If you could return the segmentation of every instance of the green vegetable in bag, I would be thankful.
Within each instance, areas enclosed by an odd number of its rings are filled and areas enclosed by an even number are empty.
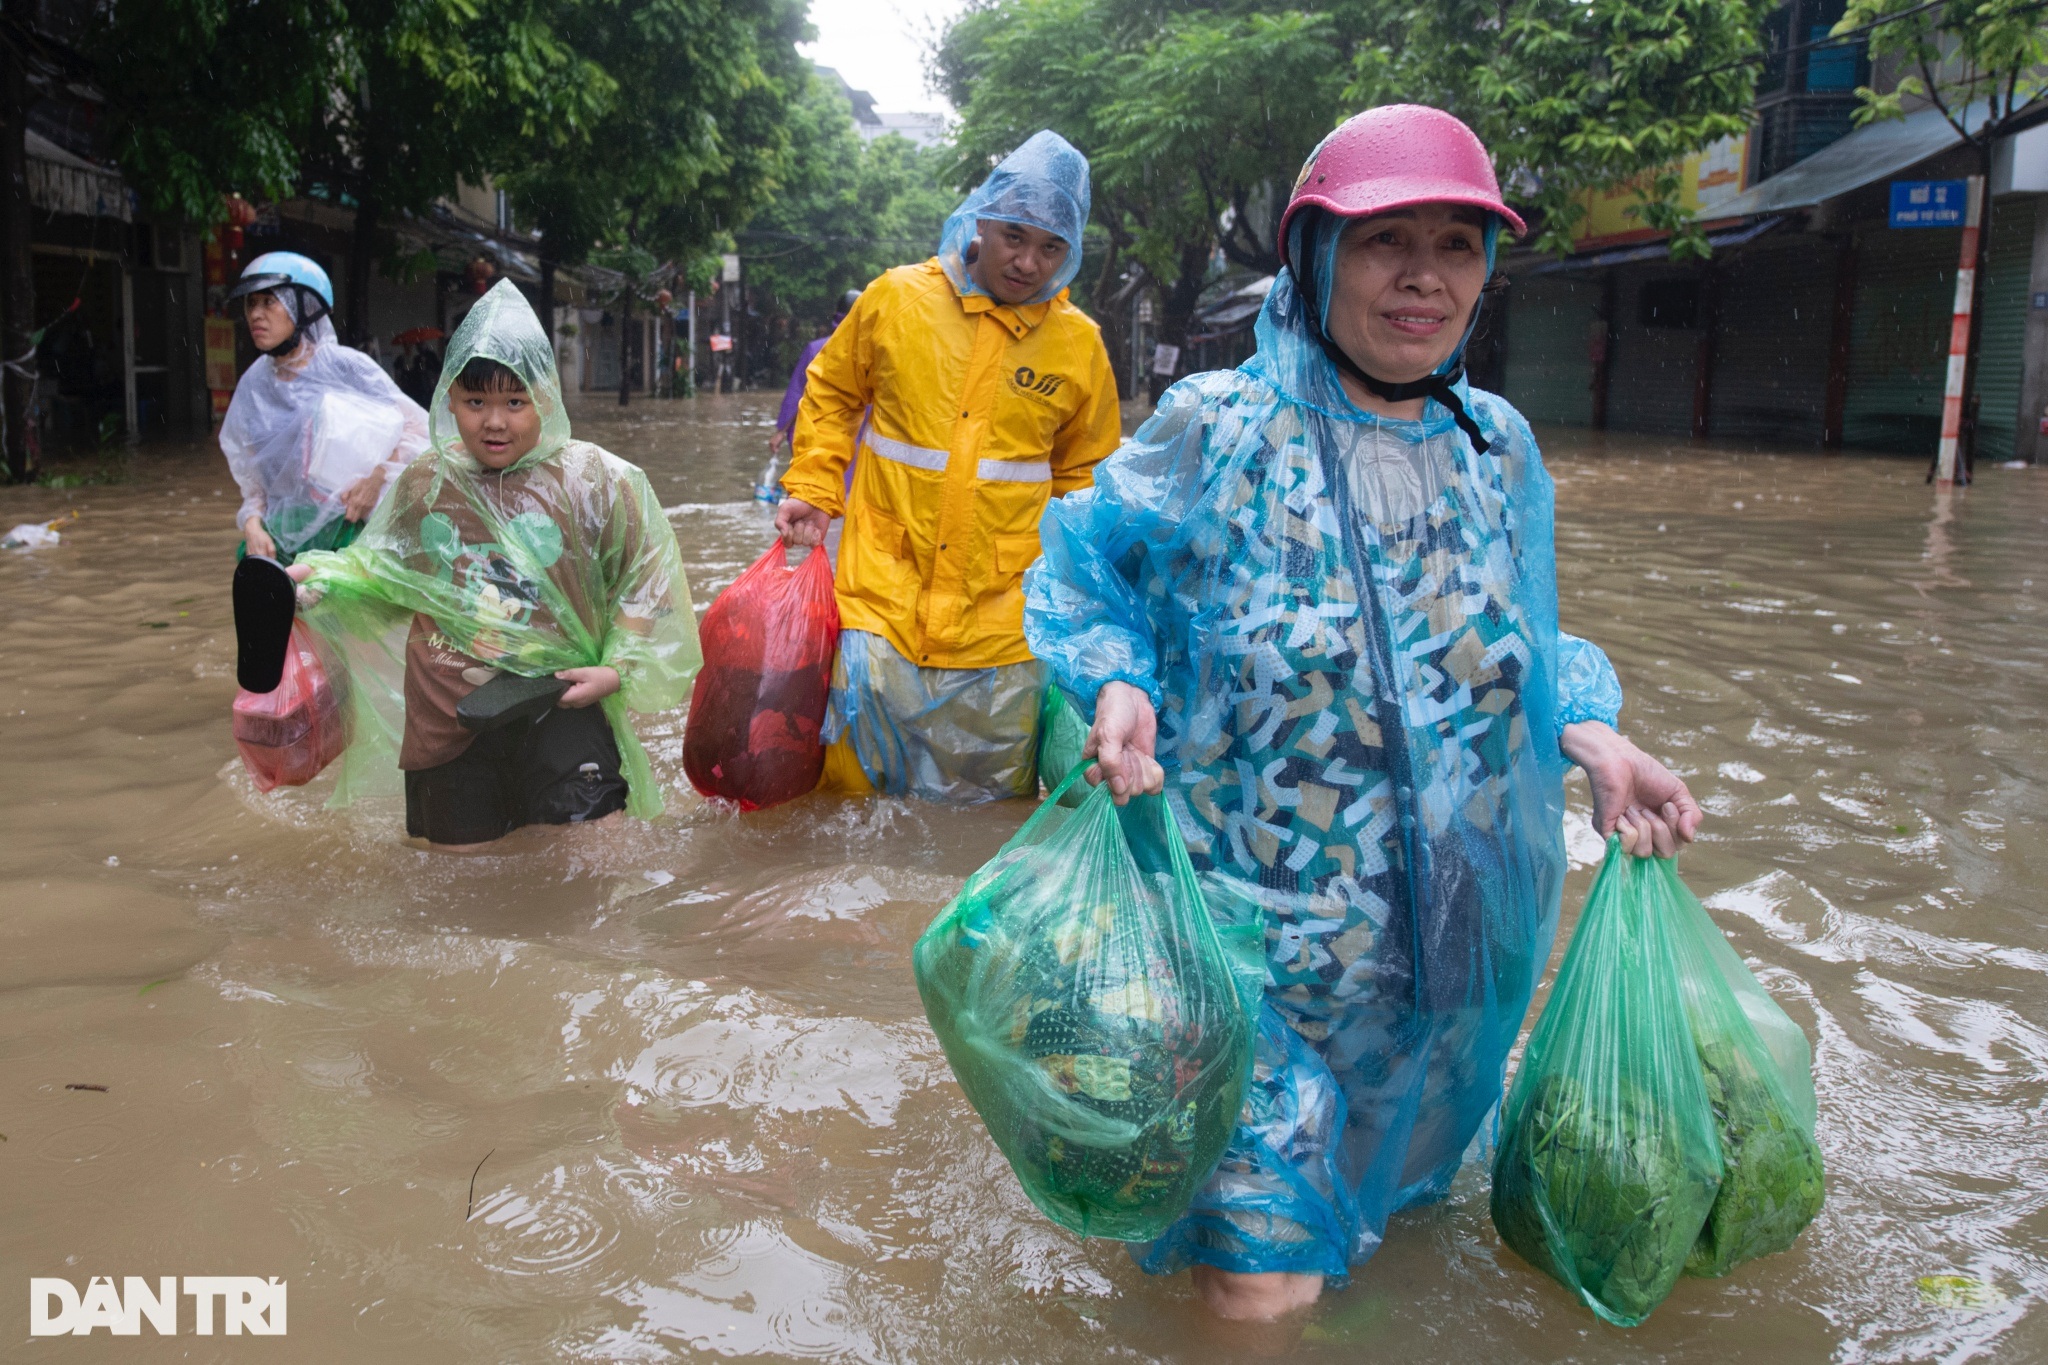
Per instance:
[[[1238,1117],[1251,1059],[1254,1026],[1238,994],[1232,968],[1259,953],[1260,926],[1220,931],[1210,917],[1165,799],[1141,795],[1119,809],[1105,783],[1071,807],[1061,804],[1080,779],[1069,775],[995,859],[978,871],[914,946],[914,971],[929,1019],[963,1088],[1034,1203],[1057,1224],[1084,1235],[1143,1241],[1157,1237],[1181,1214],[1222,1155]]]
[[[1040,778],[1048,790],[1060,785],[1081,762],[1089,728],[1088,724],[1058,684],[1047,684],[1042,697],[1039,728],[1038,767]],[[1077,805],[1087,790],[1083,787],[1068,791],[1067,805]]]
[[[1679,983],[1670,916],[1660,911],[1651,862],[1623,854],[1613,837],[1508,1099],[1493,1174],[1491,1209],[1496,1228],[1507,1246],[1575,1292],[1601,1317],[1624,1327],[1639,1324],[1662,1301],[1684,1269],[1723,1181],[1720,1143]]]
[[[1819,1211],[1823,1197],[1823,1161],[1814,1134],[1816,1112],[1809,1046],[1803,1033],[1761,987],[1667,860],[1645,870],[1670,914],[1674,955],[1726,1169],[1718,1196],[1686,1265],[1687,1274],[1719,1277],[1744,1261],[1786,1249]]]

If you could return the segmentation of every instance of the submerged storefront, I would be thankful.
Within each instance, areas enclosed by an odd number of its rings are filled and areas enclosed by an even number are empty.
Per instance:
[[[1962,229],[1890,227],[1889,190],[1894,180],[1960,179],[1969,172],[1970,154],[1944,120],[1931,110],[1854,132],[1761,184],[1702,208],[1715,251],[1707,261],[1674,261],[1662,240],[1607,242],[1563,260],[1527,254],[1510,262],[1499,379],[1506,395],[1534,420],[1677,437],[1713,437],[1792,447],[1869,449],[1932,457],[1938,435]],[[2048,363],[2048,329],[2029,322],[2034,303],[2048,301],[2040,239],[2048,225],[2039,203],[2048,189],[2048,125],[2013,136],[1995,174],[1976,368],[1975,456],[1982,461],[2035,458]]]

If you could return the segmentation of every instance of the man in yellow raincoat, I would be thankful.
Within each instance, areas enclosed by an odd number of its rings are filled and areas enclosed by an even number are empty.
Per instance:
[[[879,791],[961,803],[1035,794],[1038,703],[1044,675],[1022,635],[1022,573],[1039,555],[1038,521],[1050,498],[1084,487],[1121,437],[1116,383],[1096,324],[1068,300],[1089,209],[1088,166],[1082,154],[1049,129],[1024,142],[948,219],[936,258],[889,271],[870,285],[810,368],[775,526],[790,544],[820,545],[833,517],[846,517],[836,575],[842,634],[826,727],[829,750],[821,789],[851,794]],[[849,493],[843,473],[859,454]]]

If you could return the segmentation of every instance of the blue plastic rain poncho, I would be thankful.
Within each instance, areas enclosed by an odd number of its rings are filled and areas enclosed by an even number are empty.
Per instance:
[[[968,271],[967,249],[978,235],[978,221],[988,220],[1018,223],[1060,236],[1070,247],[1060,272],[1025,304],[1039,304],[1054,298],[1072,282],[1080,269],[1083,237],[1091,206],[1088,160],[1056,132],[1042,129],[1009,154],[945,221],[937,257],[949,279],[962,294],[987,294]]]
[[[1562,726],[1580,719],[1616,720],[1621,691],[1603,654],[1557,629],[1552,486],[1526,422],[1499,397],[1457,386],[1491,448],[1482,456],[1434,400],[1418,422],[1377,418],[1353,406],[1311,331],[1292,277],[1282,271],[1258,320],[1258,353],[1237,371],[1194,375],[1173,386],[1141,432],[1097,469],[1094,487],[1050,505],[1043,522],[1044,558],[1027,577],[1026,637],[1088,714],[1103,683],[1120,679],[1146,690],[1159,708],[1158,758],[1212,911],[1228,923],[1264,920],[1268,984],[1244,1119],[1216,1173],[1181,1222],[1142,1253],[1144,1268],[1162,1273],[1200,1262],[1230,1270],[1344,1273],[1375,1252],[1391,1212],[1441,1197],[1500,1093],[1506,1060],[1553,939],[1564,872]]]

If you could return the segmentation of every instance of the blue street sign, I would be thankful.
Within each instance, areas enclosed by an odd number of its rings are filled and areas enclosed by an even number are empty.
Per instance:
[[[1889,226],[1893,228],[1923,228],[1960,227],[1964,224],[1966,205],[1966,182],[1962,180],[1936,181],[1891,181]]]

